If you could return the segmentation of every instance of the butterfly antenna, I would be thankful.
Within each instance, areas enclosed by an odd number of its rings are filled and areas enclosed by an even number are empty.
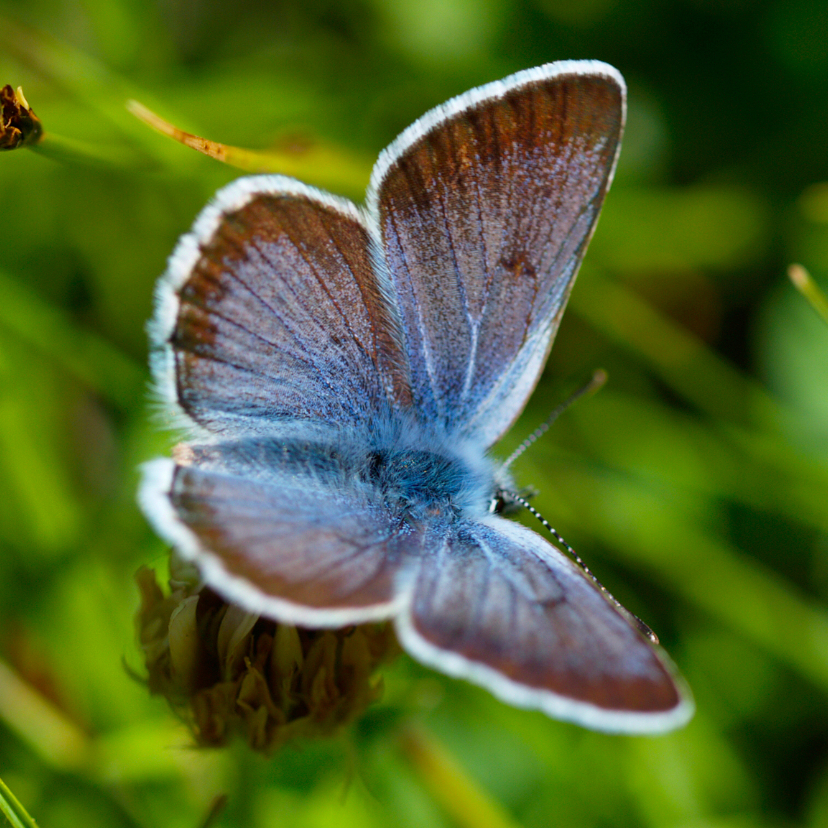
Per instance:
[[[554,538],[568,553],[582,570],[593,582],[609,601],[615,605],[625,617],[629,618],[643,635],[647,637],[650,641],[657,644],[659,640],[654,631],[644,622],[620,604],[601,582],[595,576],[582,559],[557,531],[526,499],[517,493],[504,491],[502,494],[523,507],[541,523]],[[583,393],[583,389],[571,398],[570,402],[575,399]]]
[[[543,435],[548,431],[557,418],[582,396],[595,391],[604,385],[607,379],[607,374],[602,368],[595,371],[591,379],[580,388],[575,391],[568,399],[554,409],[545,422],[543,423],[522,442],[503,463],[501,468],[506,469]]]

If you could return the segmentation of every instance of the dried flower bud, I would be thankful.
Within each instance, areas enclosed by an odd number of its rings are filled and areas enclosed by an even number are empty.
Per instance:
[[[28,104],[20,87],[15,91],[10,84],[0,88],[0,150],[9,150],[37,143],[43,135],[42,124]]]
[[[149,691],[164,695],[191,727],[199,744],[222,745],[235,733],[242,733],[253,749],[270,753],[289,740],[330,735],[359,715],[382,695],[382,681],[372,676],[378,665],[400,652],[390,624],[370,624],[332,630],[312,630],[276,623],[229,604],[199,582],[196,571],[172,556],[169,596],[165,596],[152,570],[143,567],[135,576],[143,599],[135,621],[147,669]]]

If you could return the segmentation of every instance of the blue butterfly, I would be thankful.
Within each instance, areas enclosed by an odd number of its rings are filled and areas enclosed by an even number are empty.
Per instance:
[[[365,209],[280,175],[242,178],[221,191],[177,247],[158,286],[151,330],[154,375],[161,396],[194,439],[146,466],[139,501],[158,533],[198,567],[205,582],[229,602],[284,623],[321,629],[391,619],[401,644],[414,658],[443,672],[478,683],[503,700],[592,728],[620,732],[661,732],[685,723],[693,705],[666,657],[585,573],[548,540],[496,513],[499,494],[514,487],[507,471],[487,453],[520,414],[541,373],[615,168],[625,116],[625,85],[617,70],[598,61],[550,63],[474,89],[425,114],[383,151],[373,171]]]

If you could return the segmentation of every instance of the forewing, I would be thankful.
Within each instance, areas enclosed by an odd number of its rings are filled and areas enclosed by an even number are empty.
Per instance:
[[[390,305],[370,265],[368,234],[356,206],[277,175],[243,178],[221,191],[180,243],[158,288],[155,318],[151,326],[154,377],[165,401],[184,416],[185,422],[217,434],[262,433],[282,421],[311,420],[344,424],[361,422],[389,403],[405,403],[409,395],[406,362]]]
[[[382,251],[378,269],[386,267],[395,290],[409,355],[414,401],[420,416],[453,432],[473,433],[490,445],[505,431],[523,407],[540,374],[614,170],[624,121],[625,87],[620,75],[610,65],[594,62],[564,62],[533,69],[473,90],[426,114],[405,131],[379,158],[369,191],[368,208]]]
[[[206,583],[229,602],[284,622],[314,627],[332,627],[389,618],[398,611],[408,584],[416,532],[400,533],[385,508],[355,486],[344,486],[337,456],[311,450],[307,447],[247,443],[184,447],[180,461],[156,460],[146,466],[140,496],[142,508],[159,534],[197,565]]]
[[[417,578],[410,607],[397,619],[399,642],[415,657],[440,671],[478,683],[511,704],[544,710],[549,715],[610,732],[660,732],[683,724],[692,712],[692,704],[683,694],[659,651],[652,646],[569,559],[533,532],[517,524],[493,517],[482,523],[466,523],[445,534],[442,544],[435,547],[433,559],[425,560]]]

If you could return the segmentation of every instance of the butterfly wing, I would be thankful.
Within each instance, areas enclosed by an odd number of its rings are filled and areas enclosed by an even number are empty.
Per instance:
[[[550,715],[596,729],[617,732],[658,732],[679,726],[691,716],[693,706],[659,653],[570,560],[531,530],[493,516],[482,522],[461,524],[435,538],[434,552],[419,570],[411,603],[396,620],[399,640],[410,654],[440,671],[478,683],[511,704],[543,710]]]
[[[180,448],[178,462],[161,458],[146,465],[140,497],[143,508],[156,530],[187,559],[195,561],[206,583],[232,603],[284,622],[314,627],[339,626],[389,618],[400,609],[418,539],[417,531],[401,532],[374,489],[356,484],[346,458],[320,444],[267,438]]]
[[[442,424],[448,432],[472,434],[491,446],[519,414],[538,379],[614,171],[624,121],[625,87],[620,75],[609,65],[595,62],[563,62],[529,70],[471,91],[428,113],[412,125],[379,157],[367,199],[373,231],[380,239],[377,272],[387,271],[394,288],[409,356],[414,403],[424,421]]]
[[[387,403],[404,403],[409,397],[406,360],[384,293],[388,290],[375,276],[370,263],[368,233],[356,206],[277,175],[243,178],[221,191],[177,247],[157,291],[156,313],[151,328],[154,376],[165,403],[182,414],[184,423],[218,434],[269,433],[282,422],[309,421],[359,423]]]

